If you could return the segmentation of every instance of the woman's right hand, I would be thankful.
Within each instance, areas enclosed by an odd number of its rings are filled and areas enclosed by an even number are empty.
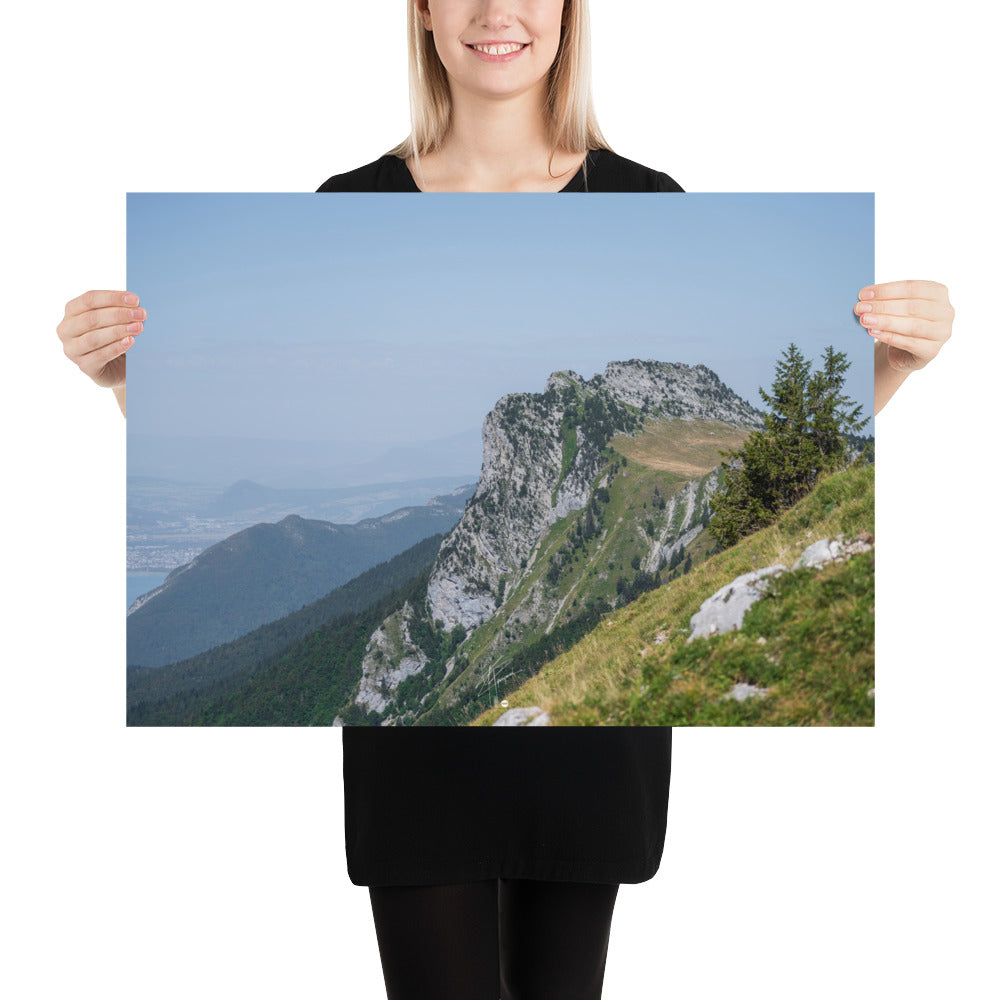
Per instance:
[[[124,389],[126,378],[125,354],[141,331],[147,315],[145,309],[138,307],[139,298],[130,292],[91,290],[66,303],[65,316],[57,327],[57,333],[67,357],[72,361],[99,386],[119,390]]]

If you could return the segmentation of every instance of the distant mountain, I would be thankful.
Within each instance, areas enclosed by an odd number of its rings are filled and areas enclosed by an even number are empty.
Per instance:
[[[266,521],[275,522],[290,514],[338,523],[352,523],[365,517],[377,517],[407,506],[417,506],[471,482],[478,462],[469,462],[465,475],[458,477],[434,477],[400,481],[365,482],[358,485],[334,488],[276,487],[245,479],[220,487],[130,474],[127,479],[127,525],[131,534],[140,533],[143,539],[171,531],[191,531],[193,521],[200,527],[209,521],[232,526],[210,542],[218,541],[239,530]],[[135,539],[130,539],[130,549],[140,543]]]
[[[374,567],[311,604],[275,622],[268,623],[243,636],[179,662],[156,668],[129,667],[127,671],[127,725],[181,725],[204,724],[260,725],[329,724],[359,677],[362,652],[372,629],[400,602],[410,597],[420,577],[425,588],[426,573],[435,558],[442,536],[433,535],[389,560]]]
[[[660,581],[704,529],[723,450],[737,447],[750,430],[762,425],[762,415],[728,388],[707,367],[636,360],[613,363],[589,381],[570,371],[552,374],[543,393],[508,395],[484,419],[483,464],[478,487],[460,520],[443,541],[424,593],[405,602],[374,631],[365,651],[360,680],[340,715],[343,721],[383,724],[463,724],[535,670],[540,663],[596,626],[601,613],[631,600]]]
[[[457,522],[474,487],[466,487],[417,507],[408,507],[348,525],[288,516],[276,524],[257,524],[208,548],[190,562],[172,571],[158,589],[139,599],[127,613],[127,661],[130,666],[155,667],[178,661],[236,638],[301,608],[374,566],[432,535],[448,530]]]
[[[416,506],[456,487],[456,480],[443,477],[416,480],[376,483],[334,489],[292,488],[274,488],[246,479],[236,482],[204,508],[204,514],[214,519],[257,513],[259,521],[276,519],[270,515],[277,511],[279,517],[291,513],[322,520],[334,520],[331,514],[348,506],[360,507],[368,517],[379,517],[405,507]],[[458,482],[465,488],[472,477],[467,474]]]

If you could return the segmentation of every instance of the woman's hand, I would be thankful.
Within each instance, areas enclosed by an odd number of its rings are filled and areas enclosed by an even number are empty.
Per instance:
[[[874,413],[878,413],[910,373],[926,366],[950,337],[955,313],[944,285],[932,281],[910,280],[867,286],[859,291],[855,312],[876,342],[874,357]]]
[[[950,337],[955,313],[949,300],[947,287],[934,281],[911,280],[872,285],[861,290],[855,312],[872,337],[886,345],[886,360],[892,371],[906,373],[925,367],[937,354],[941,347]]]
[[[126,377],[125,354],[141,331],[147,315],[145,309],[138,307],[139,297],[126,291],[103,291],[91,290],[67,303],[64,317],[57,327],[57,333],[67,357],[72,361],[99,386],[119,391],[124,389]]]

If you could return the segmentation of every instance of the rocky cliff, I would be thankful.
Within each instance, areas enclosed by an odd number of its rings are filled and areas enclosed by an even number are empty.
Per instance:
[[[357,702],[383,714],[382,723],[411,722],[430,705],[454,706],[466,698],[498,690],[519,667],[511,651],[597,606],[614,606],[634,583],[628,569],[650,578],[700,532],[718,475],[710,466],[694,474],[653,473],[608,447],[615,436],[635,437],[655,423],[703,420],[744,429],[761,426],[760,414],[724,385],[708,367],[634,360],[614,363],[588,381],[570,370],[551,375],[543,392],[512,394],[501,399],[484,419],[483,462],[479,485],[458,523],[446,537],[430,574],[423,617],[442,633],[462,640],[443,644],[450,654],[444,669],[413,642],[408,628],[416,609],[405,607],[370,638]],[[393,692],[402,681],[424,669],[443,679],[406,707],[394,703]]]

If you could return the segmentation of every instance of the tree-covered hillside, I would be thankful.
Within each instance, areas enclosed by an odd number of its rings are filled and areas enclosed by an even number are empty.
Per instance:
[[[254,678],[281,662],[281,702],[298,699],[294,715],[299,721],[340,705],[336,692],[344,672],[359,666],[345,653],[331,652],[326,672],[313,652],[320,647],[328,651],[339,642],[354,650],[362,632],[369,630],[361,639],[361,647],[380,619],[412,592],[414,581],[423,579],[438,550],[442,535],[433,535],[390,560],[371,569],[317,601],[284,618],[261,627],[243,637],[177,663],[158,668],[128,668],[127,719],[128,725],[188,725],[198,718],[205,720],[209,705],[223,695],[239,699],[238,692],[252,684],[257,692],[272,682]],[[294,724],[262,721],[288,712],[286,703],[268,707],[259,694],[246,693],[237,725]],[[325,636],[317,643],[309,638],[322,630]],[[326,724],[334,720],[332,711]]]

